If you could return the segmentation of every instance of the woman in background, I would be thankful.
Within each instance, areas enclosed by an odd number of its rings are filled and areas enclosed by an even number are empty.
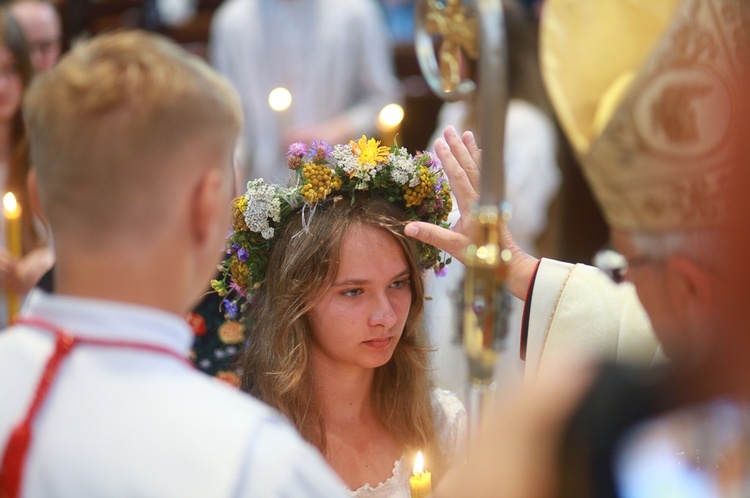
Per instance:
[[[47,245],[46,230],[34,215],[28,193],[27,183],[30,167],[28,144],[22,116],[21,104],[24,91],[30,83],[33,73],[26,41],[20,27],[6,8],[1,8],[0,14],[0,196],[12,191],[21,208],[22,238],[21,254],[12,254],[7,246],[7,230],[5,217],[0,218],[0,297],[0,324],[7,325],[12,317],[8,316],[6,295],[10,291],[22,297],[53,264],[52,252]]]

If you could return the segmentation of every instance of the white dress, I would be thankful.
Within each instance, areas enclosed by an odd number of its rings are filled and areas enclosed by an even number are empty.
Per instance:
[[[460,399],[452,392],[441,389],[435,389],[432,394],[432,401],[437,419],[436,424],[439,434],[440,449],[448,464],[455,463],[461,460],[465,454],[467,434],[467,414],[464,406]],[[410,498],[409,478],[413,475],[412,468],[413,463],[407,460],[406,455],[402,455],[400,459],[395,461],[392,474],[387,480],[374,486],[367,484],[354,491],[349,491],[350,496],[365,498],[387,497],[392,498]],[[429,471],[429,462],[425,469]]]

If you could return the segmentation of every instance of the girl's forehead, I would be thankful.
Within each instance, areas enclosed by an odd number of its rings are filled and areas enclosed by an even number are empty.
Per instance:
[[[358,224],[349,228],[342,241],[339,257],[339,261],[337,274],[358,270],[362,273],[368,272],[372,273],[387,269],[391,270],[396,267],[408,269],[407,259],[402,247],[393,235],[384,229]]]

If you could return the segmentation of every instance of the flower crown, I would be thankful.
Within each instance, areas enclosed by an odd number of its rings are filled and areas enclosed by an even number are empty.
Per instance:
[[[244,305],[257,291],[265,279],[273,238],[290,213],[300,211],[304,217],[306,211],[314,212],[315,205],[333,195],[346,194],[353,200],[358,191],[366,191],[403,206],[407,219],[414,221],[423,221],[448,228],[447,218],[452,208],[450,189],[438,160],[425,151],[411,156],[404,147],[382,147],[378,141],[363,136],[358,141],[332,147],[321,141],[315,141],[309,146],[303,143],[294,143],[288,147],[287,165],[296,172],[297,183],[290,187],[266,183],[261,179],[250,181],[245,194],[235,199],[233,205],[233,231],[228,237],[227,256],[221,265],[223,278],[212,281],[212,287],[224,298],[223,307],[228,316],[236,316],[239,306]],[[451,258],[433,247],[420,242],[420,262],[424,269],[442,270]]]

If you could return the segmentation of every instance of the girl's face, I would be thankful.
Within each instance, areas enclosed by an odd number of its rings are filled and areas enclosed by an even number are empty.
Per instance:
[[[22,79],[12,52],[6,47],[0,45],[0,122],[5,123],[9,122],[20,107],[23,89]]]
[[[373,369],[383,365],[389,361],[401,336],[409,313],[412,300],[411,275],[405,254],[397,241],[384,230],[355,224],[344,237],[341,248],[339,266],[332,286],[312,309],[309,315],[312,332],[312,355],[316,360],[336,365],[367,369]]]

